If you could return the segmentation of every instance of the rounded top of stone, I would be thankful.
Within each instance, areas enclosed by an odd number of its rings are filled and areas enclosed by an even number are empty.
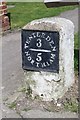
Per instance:
[[[25,29],[33,30],[48,30],[46,31],[50,30],[48,31],[54,31],[52,30],[58,31],[62,28],[68,28],[69,30],[69,25],[71,28],[71,25],[74,29],[74,26],[72,22],[72,21],[69,20],[65,18],[55,17],[51,17],[49,18],[45,18],[34,20],[32,21],[22,28],[23,29],[27,30]]]

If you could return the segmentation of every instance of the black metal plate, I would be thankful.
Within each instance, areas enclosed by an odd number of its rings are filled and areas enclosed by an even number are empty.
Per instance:
[[[22,33],[22,65],[23,69],[29,70],[42,71],[49,71],[57,73],[59,73],[59,32],[53,31],[47,31],[31,30],[24,30],[23,28]]]

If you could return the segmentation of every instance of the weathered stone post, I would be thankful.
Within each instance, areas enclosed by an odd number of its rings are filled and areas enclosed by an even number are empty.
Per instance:
[[[64,18],[53,17],[51,18],[46,18],[35,20],[29,23],[25,26],[23,27],[22,32],[22,60],[23,69],[25,69],[25,78],[27,90],[30,90],[33,98],[38,95],[38,96],[42,98],[43,101],[50,101],[54,99],[55,100],[62,97],[68,89],[74,82],[74,27],[73,23],[69,20]]]

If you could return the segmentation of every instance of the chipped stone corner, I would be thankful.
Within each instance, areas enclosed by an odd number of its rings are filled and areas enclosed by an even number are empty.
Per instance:
[[[63,97],[67,90],[73,85],[74,81],[74,26],[72,22],[71,21],[64,18],[53,17],[51,18],[45,18],[37,20],[35,20],[27,24],[23,29],[36,30],[56,31],[58,31],[60,36],[59,43],[59,73],[60,74],[51,72],[47,72],[39,71],[41,72],[29,71],[25,71],[25,77],[26,87],[30,87],[32,91],[32,96],[35,97],[37,95],[39,95],[42,100],[45,101],[50,101],[54,99],[55,101],[59,98]]]

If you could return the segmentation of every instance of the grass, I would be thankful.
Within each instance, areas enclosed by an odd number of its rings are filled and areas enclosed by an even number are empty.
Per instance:
[[[19,90],[18,91],[18,92],[22,92],[25,93],[26,92],[26,88],[24,87],[23,87]]]
[[[76,33],[74,39],[75,39],[74,43],[74,47],[75,49],[79,49],[79,44],[78,37],[79,37],[78,33]]]
[[[27,112],[28,111],[32,109],[30,108],[24,108],[23,111]]]
[[[45,17],[51,17],[59,15],[60,13],[68,10],[71,10],[77,7],[78,6],[69,6],[65,7],[53,8],[48,8],[43,4],[45,3],[33,3],[35,2],[31,3],[25,2],[26,3],[21,2],[20,4],[20,2],[16,3],[14,2],[10,2],[12,3],[8,3],[8,5],[14,5],[14,7],[12,8],[8,8],[8,12],[12,13],[11,14],[11,27],[12,29],[17,28],[21,28],[29,22],[35,19],[37,19]]]
[[[65,110],[71,111],[72,112],[76,112],[77,114],[78,110],[78,104],[74,102],[70,102],[72,103],[66,103],[64,106]]]
[[[14,109],[16,107],[17,103],[15,102],[10,103],[12,104],[8,104],[8,106],[10,109]]]
[[[79,68],[79,43],[78,38],[79,40],[78,36],[79,37],[78,33],[75,34],[74,43],[74,65],[75,71],[78,71],[79,70],[78,66]]]

